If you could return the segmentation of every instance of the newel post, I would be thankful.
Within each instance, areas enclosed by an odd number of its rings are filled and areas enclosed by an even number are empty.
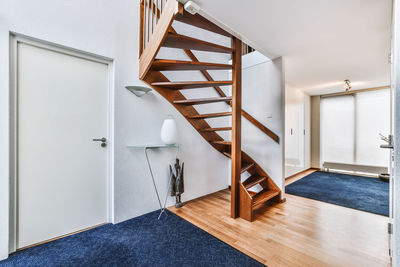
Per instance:
[[[233,37],[232,40],[233,53],[232,56],[232,63],[233,67],[232,72],[232,131],[231,158],[231,217],[236,219],[239,215],[239,209],[240,203],[239,196],[239,192],[241,169],[241,111],[242,109],[241,104],[242,96],[241,98],[242,62],[242,43],[240,39]]]

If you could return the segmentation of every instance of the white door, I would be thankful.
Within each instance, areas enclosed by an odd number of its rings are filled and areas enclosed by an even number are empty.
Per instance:
[[[285,177],[288,177],[299,172],[304,170],[304,103],[304,98],[299,98],[285,103]]]
[[[107,147],[102,147],[100,142],[93,142],[93,138],[107,137],[108,129],[108,65],[64,53],[57,52],[23,43],[17,43],[17,74],[18,114],[17,153],[18,157],[17,178],[17,248],[23,247],[99,224],[107,222]]]

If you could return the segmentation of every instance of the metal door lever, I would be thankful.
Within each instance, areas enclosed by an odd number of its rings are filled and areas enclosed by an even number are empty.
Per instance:
[[[381,139],[387,142],[386,144],[380,145],[380,148],[390,149],[394,149],[393,142],[393,135],[389,135],[387,138],[382,135],[381,134]]]
[[[93,141],[103,142],[101,144],[102,147],[104,147],[108,144],[106,144],[107,140],[104,136],[103,138],[97,139],[93,139]]]
[[[93,141],[107,142],[105,141],[107,141],[105,137],[104,137],[100,139],[93,139]]]

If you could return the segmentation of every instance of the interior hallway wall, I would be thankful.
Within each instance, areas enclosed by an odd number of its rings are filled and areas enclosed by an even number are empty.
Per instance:
[[[282,58],[271,60],[260,53],[256,51],[242,56],[242,108],[279,136],[280,140],[279,144],[242,117],[242,150],[249,154],[270,176],[280,189],[283,189],[284,178],[283,174],[284,144],[283,140],[284,136],[284,101],[285,95],[284,84],[284,63]],[[243,174],[242,181],[246,178]],[[281,197],[284,198],[284,191]]]
[[[311,168],[321,168],[320,157],[320,96],[312,96],[311,99]]]
[[[163,121],[169,113],[175,117],[180,135],[180,151],[179,156],[185,163],[185,192],[182,199],[185,201],[226,188],[229,169],[228,160],[225,156],[214,150],[168,102],[154,91],[140,99],[124,88],[128,85],[144,85],[138,78],[138,43],[139,1],[125,0],[112,1],[100,0],[73,1],[57,0],[38,0],[34,1],[14,0],[2,0],[0,4],[0,157],[0,259],[7,257],[9,250],[9,112],[9,53],[10,31],[91,53],[114,59],[114,83],[115,105],[114,152],[115,164],[113,189],[114,193],[114,222],[119,222],[158,209],[158,204],[146,164],[143,150],[128,150],[127,145],[137,145],[160,142],[160,129]],[[161,195],[163,198],[167,190],[167,164],[172,164],[176,151],[152,151],[150,155]],[[216,36],[207,35],[200,33],[205,40],[218,40]],[[213,59],[217,61],[226,59],[214,54]],[[226,73],[216,74],[226,78]],[[170,198],[168,204],[172,204],[174,200]],[[225,39],[220,41],[231,43]]]

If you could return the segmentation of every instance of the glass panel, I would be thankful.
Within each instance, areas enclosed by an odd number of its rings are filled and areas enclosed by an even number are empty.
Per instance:
[[[332,162],[353,164],[354,162],[354,104],[354,96],[350,95],[341,96],[325,98],[321,99],[321,146],[322,150],[321,156],[322,162]]]
[[[379,166],[385,166],[389,167],[390,153],[388,149],[381,149],[379,146],[385,142],[380,139],[379,132],[387,137],[390,132],[390,92],[388,88],[384,90],[380,90],[358,93],[355,98],[356,102],[356,147],[356,164]]]

